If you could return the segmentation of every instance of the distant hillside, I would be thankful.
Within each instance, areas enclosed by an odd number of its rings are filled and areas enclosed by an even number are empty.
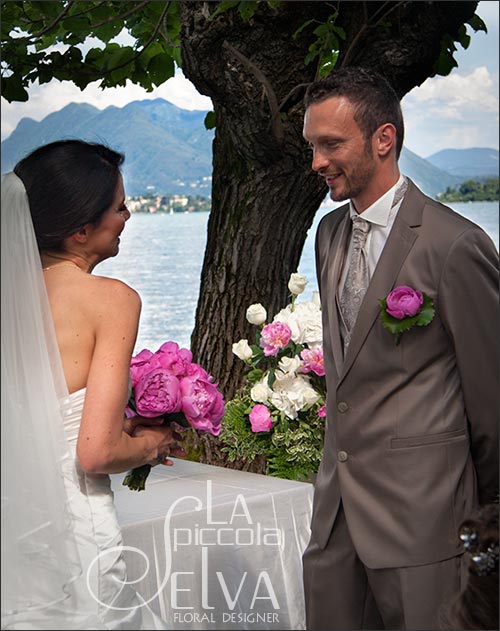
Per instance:
[[[209,196],[211,192],[212,152],[213,130],[207,131],[204,126],[205,111],[186,111],[162,99],[134,101],[120,109],[113,106],[100,110],[90,105],[73,103],[37,122],[28,118],[22,119],[14,131],[1,145],[2,173],[12,169],[16,162],[34,148],[55,140],[71,138],[79,138],[89,141],[105,143],[125,153],[124,176],[127,193],[134,196],[146,193],[173,194],[184,194]],[[401,170],[428,194],[434,197],[448,188],[457,186],[463,179],[440,169],[407,149],[403,149],[400,161]]]
[[[428,161],[420,157],[408,149],[403,147],[399,162],[400,170],[407,175],[429,196],[434,197],[443,192],[449,187],[454,188],[462,182],[462,178],[457,177],[446,172],[436,167]]]
[[[494,177],[499,175],[499,154],[498,150],[490,148],[468,148],[466,149],[444,149],[426,158],[427,161],[450,174],[457,176],[462,180],[478,178]]]
[[[19,159],[38,146],[56,140],[74,138],[95,142],[102,142],[127,155],[123,170],[127,193],[133,195],[148,193],[188,194],[209,196],[211,188],[210,180],[212,169],[211,149],[214,133],[206,130],[203,123],[206,112],[184,110],[162,99],[134,101],[120,109],[113,106],[100,110],[87,104],[73,103],[37,122],[27,118],[22,119],[14,131],[1,145],[2,173],[11,169]]]

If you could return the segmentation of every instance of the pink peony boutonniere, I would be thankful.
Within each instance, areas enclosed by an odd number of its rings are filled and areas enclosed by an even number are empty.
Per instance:
[[[433,319],[435,311],[432,298],[423,293],[408,286],[401,285],[397,287],[388,294],[387,298],[378,301],[382,308],[381,313],[381,319],[383,326],[396,336],[396,345],[399,344],[402,333],[414,326],[427,326]]]

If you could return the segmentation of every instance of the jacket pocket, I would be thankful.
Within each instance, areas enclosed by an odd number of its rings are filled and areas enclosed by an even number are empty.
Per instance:
[[[467,436],[467,429],[460,429],[447,432],[431,434],[428,434],[424,436],[418,436],[402,438],[392,438],[390,445],[391,449],[396,449],[423,446],[444,443],[460,439]]]

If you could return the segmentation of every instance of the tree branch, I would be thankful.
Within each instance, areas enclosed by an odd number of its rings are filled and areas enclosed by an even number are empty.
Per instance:
[[[226,49],[245,67],[249,70],[264,87],[271,112],[271,121],[273,134],[280,147],[284,141],[284,131],[280,115],[280,111],[276,95],[269,81],[262,71],[249,59],[225,40],[222,46]]]
[[[301,83],[294,86],[284,98],[279,105],[279,111],[284,113],[288,112],[290,108],[294,106],[302,97],[310,83]]]
[[[368,16],[366,2],[363,3],[364,12],[366,21],[358,31],[349,46],[342,60],[340,67],[346,67],[352,56],[354,50],[361,38],[365,35],[366,31],[377,27],[383,19],[384,19],[394,10],[405,4],[404,0],[399,2],[385,2],[383,6],[378,9],[372,17],[372,19],[382,10],[389,5],[390,7],[387,11],[380,16],[376,22],[370,24]]]

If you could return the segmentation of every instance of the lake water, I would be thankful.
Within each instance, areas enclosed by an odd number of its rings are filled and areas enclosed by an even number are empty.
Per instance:
[[[122,234],[119,255],[100,264],[96,269],[97,274],[119,278],[137,290],[141,296],[143,305],[139,332],[135,352],[145,348],[156,350],[164,341],[171,340],[188,349],[194,324],[209,213],[154,214],[133,214]],[[498,202],[453,203],[455,210],[479,225],[490,235],[498,250],[499,243]],[[305,243],[298,272],[306,275],[309,282],[303,297],[308,300],[317,288],[315,268],[314,243],[317,226],[320,220],[333,206],[319,208]]]

